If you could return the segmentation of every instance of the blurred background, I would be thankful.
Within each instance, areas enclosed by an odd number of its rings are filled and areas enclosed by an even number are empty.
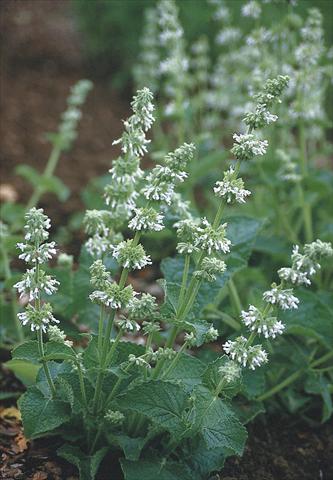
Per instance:
[[[81,78],[90,78],[95,84],[83,108],[83,115],[79,128],[79,135],[72,149],[63,155],[55,172],[72,191],[69,200],[61,204],[51,194],[42,199],[55,224],[64,223],[71,213],[83,208],[80,192],[92,177],[105,174],[116,151],[111,142],[122,132],[122,119],[126,118],[133,86],[132,69],[139,52],[139,40],[142,30],[144,9],[148,6],[155,4],[155,0],[3,0],[0,5],[2,46],[1,91],[2,120],[1,125],[1,199],[25,201],[31,192],[25,180],[15,174],[14,169],[19,163],[27,163],[42,172],[51,148],[45,136],[46,132],[55,131],[71,85]],[[216,26],[212,20],[211,6],[204,0],[177,0],[187,43],[191,44],[200,34],[206,34],[211,41],[214,56],[213,40],[216,34]],[[333,4],[331,0],[299,0],[295,10],[303,16],[308,8],[316,6],[323,12],[326,42],[332,46]],[[272,2],[264,20],[268,26],[281,15],[281,2]],[[228,0],[228,4],[241,27],[246,29],[246,19],[239,15],[241,0]]]

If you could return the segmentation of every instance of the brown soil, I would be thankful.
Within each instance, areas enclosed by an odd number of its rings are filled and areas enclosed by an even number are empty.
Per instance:
[[[110,88],[109,83],[94,79],[93,72],[88,72],[83,61],[82,48],[82,39],[75,23],[70,0],[3,0],[0,5],[2,43],[3,47],[1,58],[1,104],[2,110],[0,183],[12,186],[18,195],[18,201],[23,203],[29,198],[31,191],[25,180],[15,175],[14,168],[21,163],[26,163],[43,172],[50,150],[50,145],[45,138],[44,133],[56,131],[60,115],[64,111],[70,86],[82,78],[92,78],[95,86],[83,108],[83,117],[79,126],[79,135],[71,151],[62,156],[55,173],[62,179],[72,192],[69,201],[61,204],[52,194],[43,198],[41,203],[55,225],[66,224],[69,214],[83,209],[80,192],[92,178],[107,173],[111,160],[117,152],[112,146],[113,139],[118,138],[122,128],[121,120],[127,116],[127,99],[120,98],[119,94]]]

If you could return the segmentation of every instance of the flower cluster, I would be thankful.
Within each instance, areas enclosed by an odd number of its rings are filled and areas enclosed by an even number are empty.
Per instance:
[[[152,92],[156,92],[158,88],[160,54],[159,49],[158,26],[157,13],[155,8],[150,8],[145,10],[144,15],[144,27],[142,36],[140,40],[140,45],[141,47],[139,57],[139,63],[135,66],[133,74],[136,82],[139,87],[148,86]]]
[[[228,360],[227,362],[220,366],[218,371],[221,376],[227,384],[233,383],[239,379],[241,375],[241,369],[240,364],[232,360]]]
[[[150,257],[146,254],[142,245],[141,244],[135,245],[132,239],[124,241],[113,247],[113,257],[117,260],[119,264],[125,268],[130,270],[137,269],[141,269],[148,265],[152,264]]]
[[[249,160],[256,156],[260,156],[265,154],[268,146],[268,141],[264,140],[260,140],[253,134],[238,134],[234,133],[233,137],[235,141],[234,145],[231,151],[235,156],[239,160]]]
[[[248,328],[252,334],[262,335],[266,338],[274,338],[284,332],[285,326],[273,313],[273,308],[284,310],[297,309],[299,304],[299,300],[293,293],[293,288],[284,288],[284,283],[287,282],[298,285],[304,284],[309,285],[310,281],[307,277],[314,274],[320,267],[318,261],[321,256],[326,256],[333,255],[333,250],[331,244],[317,240],[316,241],[305,245],[303,255],[299,251],[299,247],[295,246],[292,253],[292,267],[279,269],[278,273],[282,281],[280,285],[272,284],[271,289],[263,293],[263,299],[268,305],[262,309],[250,304],[248,311],[241,311],[241,317],[242,321]],[[267,355],[260,345],[252,346],[250,340],[242,336],[237,338],[233,341],[229,340],[223,346],[225,352],[234,360],[235,360],[245,367],[247,365],[252,369],[256,368],[267,361]]]
[[[262,349],[261,345],[255,345],[253,346],[248,344],[248,341],[245,337],[241,336],[232,341],[230,340],[224,343],[223,348],[226,353],[231,357],[231,359],[236,361],[244,367],[248,366],[252,370],[264,364],[268,361],[267,353]]]
[[[40,330],[46,332],[48,325],[52,322],[59,323],[53,316],[51,305],[47,303],[41,304],[41,294],[44,293],[50,295],[56,292],[59,282],[46,273],[42,268],[42,264],[46,262],[56,253],[55,246],[55,242],[44,242],[49,238],[50,221],[48,217],[44,214],[42,209],[31,208],[25,215],[26,222],[24,227],[25,233],[25,243],[18,243],[17,246],[22,252],[19,257],[28,263],[32,264],[33,268],[27,270],[21,281],[17,282],[14,286],[19,292],[21,297],[27,294],[29,302],[35,302],[27,305],[25,312],[18,313],[18,317],[23,325],[30,325],[31,331]]]
[[[297,309],[299,302],[298,298],[293,295],[293,289],[283,289],[275,284],[273,284],[271,290],[263,292],[263,299],[268,303],[275,305],[283,310],[292,309]]]
[[[70,148],[72,142],[76,139],[77,133],[76,131],[78,123],[81,118],[82,114],[79,107],[84,103],[88,93],[92,88],[92,82],[88,80],[81,80],[71,88],[69,97],[67,99],[68,108],[62,115],[58,133],[56,136],[56,140],[62,148],[66,149]]]
[[[106,282],[104,286],[103,290],[96,290],[91,293],[89,297],[91,301],[109,308],[114,309],[126,308],[132,300],[134,295],[137,294],[133,290],[131,284],[124,288],[122,288],[116,283]]]
[[[303,253],[300,252],[299,246],[294,246],[291,258],[292,260],[292,266],[289,268],[282,268],[278,271],[279,277],[283,280],[296,285],[311,285],[310,277],[314,275],[320,268],[319,259],[323,256],[333,256],[333,250],[331,244],[327,242],[323,242],[319,239],[311,243],[304,245]]]
[[[49,303],[45,303],[39,306],[37,305],[35,306],[29,303],[27,306],[25,311],[17,314],[17,315],[23,326],[28,325],[30,326],[31,331],[36,331],[41,330],[45,333],[47,331],[50,323],[59,323],[59,321],[53,316],[52,312],[52,308]]]
[[[261,13],[261,8],[259,3],[255,0],[250,0],[250,1],[243,5],[242,8],[242,15],[246,17],[250,17],[254,19],[258,19],[260,17]]]
[[[50,341],[55,341],[53,342],[61,343],[69,347],[73,347],[73,342],[69,340],[66,339],[66,335],[60,328],[55,325],[50,325],[48,328],[48,336]]]
[[[250,331],[255,332],[259,334],[263,334],[266,339],[270,337],[274,338],[278,335],[282,334],[285,327],[282,322],[278,321],[276,317],[269,316],[265,316],[256,306],[250,305],[248,311],[242,311],[241,316],[243,323],[248,327]]]
[[[245,199],[252,193],[244,188],[244,183],[242,178],[237,178],[237,174],[234,168],[231,166],[224,174],[224,180],[216,182],[214,189],[216,196],[220,197],[224,197],[229,204],[234,202],[239,203],[245,203]]]
[[[163,215],[159,214],[154,208],[150,207],[144,208],[138,208],[134,209],[134,217],[130,221],[128,225],[129,228],[136,231],[159,231],[164,228],[162,220],[163,220]]]
[[[41,292],[45,292],[47,295],[51,295],[56,292],[59,285],[58,281],[45,273],[42,269],[37,277],[36,267],[31,268],[33,269],[28,269],[24,275],[22,280],[16,283],[14,286],[20,294],[20,298],[26,295],[28,296],[30,302],[36,299],[40,296]]]
[[[196,270],[194,273],[194,277],[211,282],[216,281],[216,274],[220,274],[224,272],[226,268],[226,265],[224,261],[219,259],[215,257],[205,257],[201,263],[200,270]]]
[[[153,320],[155,316],[156,318],[158,305],[157,306],[156,300],[153,296],[147,293],[143,293],[140,298],[133,298],[133,299],[127,309],[128,311],[128,316],[132,319],[139,320],[148,319],[148,318]]]
[[[194,154],[195,148],[193,144],[185,143],[173,152],[166,154],[164,165],[158,165],[146,176],[146,184],[142,191],[146,199],[160,201],[170,204],[174,195],[174,190],[177,184],[183,182],[187,176],[187,173],[183,170],[192,159]]]

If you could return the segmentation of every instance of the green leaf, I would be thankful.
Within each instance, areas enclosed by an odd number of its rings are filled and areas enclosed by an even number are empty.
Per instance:
[[[123,451],[126,459],[134,461],[138,460],[141,452],[143,448],[147,441],[147,438],[138,437],[132,438],[124,434],[120,433],[112,433],[107,436],[113,445],[118,445]]]
[[[232,408],[243,425],[247,424],[251,421],[258,415],[265,412],[264,406],[262,402],[254,401],[250,401],[245,399],[242,397],[233,401]]]
[[[188,391],[192,391],[195,386],[201,383],[201,376],[206,367],[205,364],[198,359],[190,355],[185,354],[181,354],[178,361],[176,365],[168,375],[164,377],[164,379],[171,380],[178,380],[184,384]],[[163,368],[164,371],[167,371],[168,367],[172,361],[171,359],[170,361],[166,362]]]
[[[219,372],[219,368],[229,361],[228,356],[224,355],[207,364],[202,376],[202,381],[203,385],[209,389],[213,395],[221,379],[221,375]],[[241,379],[231,384],[224,387],[223,394],[229,398],[231,398],[238,393],[241,383]]]
[[[326,376],[321,373],[319,374],[312,372],[308,375],[305,384],[305,390],[307,393],[321,395],[323,401],[322,418],[322,423],[328,420],[331,416],[333,412],[332,394],[330,388],[332,388],[332,383]]]
[[[39,185],[41,179],[41,175],[40,174],[37,170],[30,166],[25,164],[19,164],[15,169],[16,174],[22,176],[26,180],[32,184],[35,188]]]
[[[27,341],[13,349],[12,354],[12,358],[18,360],[23,360],[29,362],[33,364],[40,365],[40,356],[38,346],[38,342],[36,341]]]
[[[39,371],[41,367],[33,363],[18,359],[12,359],[5,363],[4,365],[13,372],[18,379],[26,386],[32,385],[36,383],[36,378]]]
[[[253,399],[260,395],[264,393],[265,389],[265,367],[261,367],[254,370],[242,369],[242,392],[245,396],[245,397],[249,399]]]
[[[133,389],[128,390],[125,394],[118,397],[119,407],[123,409],[128,409],[144,415],[154,423],[163,429],[169,431],[174,437],[180,437],[186,429],[188,425],[184,416],[188,405],[188,396],[182,386],[166,381],[156,380],[158,381],[150,381],[137,386]]]
[[[70,194],[70,191],[68,187],[64,184],[60,178],[54,176],[48,177],[46,177],[42,175],[40,179],[40,183],[39,184],[40,188],[42,188],[43,192],[48,192],[56,194],[59,200],[63,202],[67,200]]]
[[[297,310],[287,311],[282,311],[280,314],[280,318],[286,325],[286,332],[291,334],[308,336],[314,338],[322,343],[326,348],[331,349],[333,344],[333,311],[314,293],[308,290],[303,289],[299,289],[295,292],[300,301],[299,307]]]
[[[135,462],[123,459],[120,460],[121,465],[124,475],[125,480],[199,480],[193,471],[192,474],[184,465],[161,458],[162,459],[148,460],[140,460]]]
[[[219,448],[227,451],[231,451],[239,455],[242,455],[247,435],[247,431],[239,421],[230,407],[218,397],[214,397],[208,390],[201,389],[196,392],[197,394],[194,405],[196,410],[197,421],[199,425],[199,430],[208,448],[211,449]]]
[[[214,471],[220,471],[223,467],[226,457],[226,452],[219,448],[213,449],[209,449],[201,436],[196,436],[190,440],[183,453],[186,459],[186,463],[190,466],[191,471],[198,473],[200,479],[207,478],[210,473]]]
[[[79,447],[74,446],[66,444],[61,447],[57,450],[57,455],[63,458],[77,467],[79,471],[80,480],[94,480],[98,471],[100,464],[107,452],[107,447],[104,447],[96,452],[91,456],[89,456],[81,451]]]
[[[29,438],[37,438],[48,432],[50,432],[69,420],[70,416],[70,406],[63,401],[43,396],[45,395],[35,386],[31,386],[23,396],[19,399],[18,404],[21,412],[25,435]]]

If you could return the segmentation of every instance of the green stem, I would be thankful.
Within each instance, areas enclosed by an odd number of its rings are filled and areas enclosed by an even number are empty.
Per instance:
[[[188,254],[186,255],[185,256],[185,260],[183,273],[182,280],[181,289],[178,301],[178,305],[180,305],[182,302],[183,301],[186,289],[188,276],[190,263],[190,255]]]
[[[100,315],[98,327],[98,352],[100,352],[102,348],[103,340],[103,333],[104,321],[105,311],[105,307],[106,306],[102,305],[100,311]]]
[[[107,356],[106,362],[106,366],[110,364],[115,350],[124,332],[123,329],[120,329],[114,341],[113,342],[109,352]]]
[[[256,398],[260,401],[266,400],[280,391],[292,383],[303,374],[306,369],[307,368],[303,368],[298,370],[274,387],[266,392],[262,395]],[[333,351],[331,351],[326,354],[318,359],[312,362],[309,367],[311,369],[323,363],[329,359],[333,357]]]
[[[304,191],[302,186],[300,182],[297,183],[297,188],[300,202],[303,214],[304,227],[305,239],[307,243],[311,243],[313,239],[312,215],[311,210],[311,205],[305,200]]]
[[[180,356],[184,351],[187,347],[188,343],[186,341],[179,350],[170,364],[168,368],[164,371],[162,376],[160,377],[162,378],[166,377],[175,367],[177,364],[180,358]]]
[[[300,166],[301,172],[303,177],[307,176],[308,172],[307,157],[307,149],[306,140],[305,127],[303,121],[299,121],[299,135],[300,157]]]
[[[58,162],[60,155],[62,151],[60,145],[54,145],[44,171],[42,175],[43,178],[50,178],[53,174]],[[39,185],[35,189],[29,200],[27,205],[26,210],[27,211],[36,206],[38,203],[44,191],[43,187]]]
[[[24,335],[23,331],[22,326],[17,316],[17,312],[16,293],[14,289],[10,287],[10,301],[13,319],[18,340],[21,344],[24,340]],[[12,277],[10,266],[9,258],[8,257],[7,252],[2,242],[1,243],[1,251],[3,259],[5,278],[6,281],[9,281]]]
[[[40,328],[37,335],[38,339],[38,343],[39,353],[42,360],[43,367],[47,381],[49,385],[52,396],[54,398],[56,394],[56,391],[55,386],[50,373],[47,363],[44,359],[43,333],[42,329]]]
[[[237,288],[232,278],[231,277],[228,283],[228,288],[232,304],[234,309],[234,313],[239,317],[243,309],[238,292]]]

